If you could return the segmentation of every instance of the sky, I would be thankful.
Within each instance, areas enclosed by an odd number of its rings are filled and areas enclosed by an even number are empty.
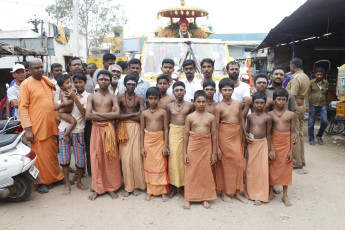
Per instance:
[[[198,25],[212,25],[214,29],[214,33],[267,33],[279,23],[284,17],[288,16],[292,13],[300,6],[306,2],[306,0],[248,0],[244,1],[234,0],[185,0],[185,4],[189,6],[195,6],[204,9],[209,12],[209,19],[203,18],[197,18]],[[124,28],[124,38],[136,37],[144,35],[150,36],[155,29],[159,26],[166,26],[169,19],[163,18],[157,19],[157,12],[162,9],[180,5],[180,0],[131,0],[123,1],[117,1],[122,4],[127,16],[128,21]],[[53,22],[45,11],[45,7],[56,0],[0,0],[2,11],[0,15],[0,29],[4,31],[11,30],[32,29],[34,26],[27,22],[36,16],[42,20]]]

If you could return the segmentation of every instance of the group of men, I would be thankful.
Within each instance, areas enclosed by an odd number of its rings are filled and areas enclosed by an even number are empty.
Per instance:
[[[244,203],[248,202],[246,198],[254,200],[257,205],[273,199],[273,185],[284,186],[283,201],[287,206],[291,205],[287,197],[287,186],[291,185],[292,161],[295,168],[302,168],[305,164],[303,142],[303,124],[305,108],[309,94],[327,92],[327,82],[319,76],[310,84],[309,78],[303,73],[301,60],[297,58],[290,61],[290,69],[293,74],[286,91],[282,86],[285,75],[285,68],[278,66],[274,67],[272,73],[272,84],[268,86],[269,80],[266,74],[260,74],[255,77],[254,82],[256,94],[251,95],[250,86],[239,79],[240,64],[234,61],[227,63],[226,72],[230,76],[217,83],[212,80],[214,61],[208,58],[201,61],[202,80],[195,77],[196,65],[193,60],[184,60],[183,68],[186,78],[174,81],[171,76],[175,65],[173,59],[164,59],[161,66],[162,73],[152,88],[150,82],[141,76],[141,61],[135,58],[128,63],[115,64],[115,55],[105,54],[103,58],[103,69],[98,69],[94,62],[84,66],[80,58],[74,57],[70,60],[68,73],[63,74],[61,64],[51,65],[51,80],[43,75],[43,66],[40,59],[31,60],[28,67],[31,77],[26,79],[18,65],[13,68],[17,94],[16,98],[8,97],[11,105],[18,109],[19,118],[26,133],[27,140],[31,142],[32,150],[38,155],[35,165],[40,171],[40,183],[36,189],[42,193],[48,192],[51,186],[57,184],[65,184],[64,195],[70,195],[71,187],[69,177],[72,146],[75,157],[77,188],[84,190],[88,189],[81,181],[85,168],[92,178],[90,201],[96,199],[100,194],[107,193],[113,198],[118,198],[116,191],[124,184],[122,196],[139,195],[139,190],[147,190],[146,201],[150,200],[152,195],[162,195],[165,202],[179,191],[184,194],[186,201],[184,208],[190,209],[190,202],[202,202],[205,208],[211,207],[207,201],[216,199],[216,190],[221,191],[222,201],[231,202],[230,194]],[[70,114],[77,121],[67,139],[66,132],[71,124],[62,118],[64,113]],[[310,110],[315,114],[324,105],[311,95]],[[323,128],[320,128],[317,138],[319,144],[323,144],[322,137]],[[246,182],[243,181],[244,171],[244,154],[246,158]],[[311,132],[312,119],[309,125],[310,137],[315,137]],[[253,157],[259,150],[260,157]],[[315,81],[318,88],[312,86]],[[322,68],[317,72],[323,74]],[[69,107],[70,111],[61,109]],[[252,147],[258,144],[258,139],[260,147]],[[64,169],[62,174],[59,165]],[[58,127],[56,120],[60,120]],[[281,140],[286,137],[287,142]]]

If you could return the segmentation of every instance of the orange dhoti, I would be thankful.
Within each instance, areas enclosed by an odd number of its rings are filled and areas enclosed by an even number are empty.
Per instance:
[[[251,144],[248,144],[248,158],[246,168],[246,179],[245,194],[248,199],[253,200],[258,200],[264,202],[268,202],[269,190],[269,180],[268,157],[268,149],[267,138],[261,139],[253,139]]]
[[[219,142],[219,146],[221,153],[221,160],[216,162],[216,182],[218,191],[224,191],[228,195],[234,194],[238,191],[243,192],[243,179],[244,165],[242,149],[241,134],[241,130],[240,125],[226,122],[222,121],[220,125],[218,138]]]
[[[57,139],[55,135],[44,140],[34,141],[31,145],[32,150],[38,155],[34,164],[39,171],[38,175],[40,179],[40,184],[44,184],[48,185],[63,179],[63,177],[61,173],[58,158]]]
[[[272,143],[275,150],[276,156],[275,160],[269,164],[269,185],[273,186],[274,185],[288,186],[292,185],[292,177],[293,165],[293,161],[287,163],[287,158],[290,151],[290,147],[291,139],[290,132],[281,132],[273,130],[272,137]]]
[[[189,163],[185,167],[185,200],[192,202],[199,202],[203,201],[216,200],[217,198],[214,179],[211,165],[210,160],[212,153],[212,149],[211,134],[203,135],[190,132],[187,150],[187,154],[189,159]]]
[[[96,193],[101,194],[108,192],[112,192],[118,190],[122,184],[119,158],[117,149],[115,132],[113,123],[109,122],[93,122],[91,135],[90,146],[91,167],[92,173],[92,188]]]
[[[164,131],[150,132],[145,129],[144,143],[144,147],[146,154],[144,158],[144,168],[145,178],[147,186],[147,194],[156,195],[160,195],[168,193],[169,189],[169,180],[167,172],[167,158],[161,154],[164,146]]]
[[[143,161],[140,150],[140,127],[139,123],[132,121],[123,121],[126,131],[131,135],[128,135],[128,140],[125,142],[120,142],[119,146],[119,150],[124,182],[126,192],[133,192],[134,189],[138,188],[144,190],[145,188],[145,179],[144,174]]]

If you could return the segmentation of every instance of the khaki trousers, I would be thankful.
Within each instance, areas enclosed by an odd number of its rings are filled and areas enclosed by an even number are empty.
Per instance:
[[[296,123],[295,130],[297,137],[297,141],[294,147],[293,152],[293,162],[295,166],[302,166],[303,163],[305,163],[304,151],[303,126],[304,121],[305,107],[303,106],[297,106],[296,113]]]

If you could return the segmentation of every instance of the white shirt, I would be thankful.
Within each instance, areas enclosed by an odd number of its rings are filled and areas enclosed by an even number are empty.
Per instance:
[[[56,89],[56,91],[53,91],[54,102],[59,104],[60,102],[60,92],[61,90],[55,79],[55,78],[50,79],[50,81],[55,85]]]
[[[76,119],[77,123],[75,127],[72,131],[72,133],[80,133],[84,132],[85,124],[85,119],[80,112],[76,104],[77,103],[74,103],[72,112],[71,113],[72,116]],[[87,99],[90,94],[85,91],[81,94],[76,94],[77,98],[83,107],[86,109],[87,103]],[[71,124],[63,120],[62,119],[58,128],[61,133],[63,131]]]
[[[248,84],[241,81],[239,81],[240,83],[238,87],[235,87],[234,91],[231,97],[231,99],[238,100],[238,101],[242,101],[244,97],[250,97],[250,86]],[[220,92],[218,92],[218,101],[220,102],[223,98]]]
[[[187,78],[181,80],[185,85],[186,93],[184,97],[184,101],[191,102],[191,100],[194,100],[194,93],[198,90],[202,90],[201,81],[201,80],[194,77],[194,78],[190,83],[187,79]]]
[[[19,98],[19,90],[20,86],[18,86],[16,82],[9,88],[8,87],[7,93],[8,101],[10,104],[12,100],[17,100],[18,102]],[[18,119],[19,118],[18,113],[18,108],[15,108],[15,110],[14,117],[15,115]]]

